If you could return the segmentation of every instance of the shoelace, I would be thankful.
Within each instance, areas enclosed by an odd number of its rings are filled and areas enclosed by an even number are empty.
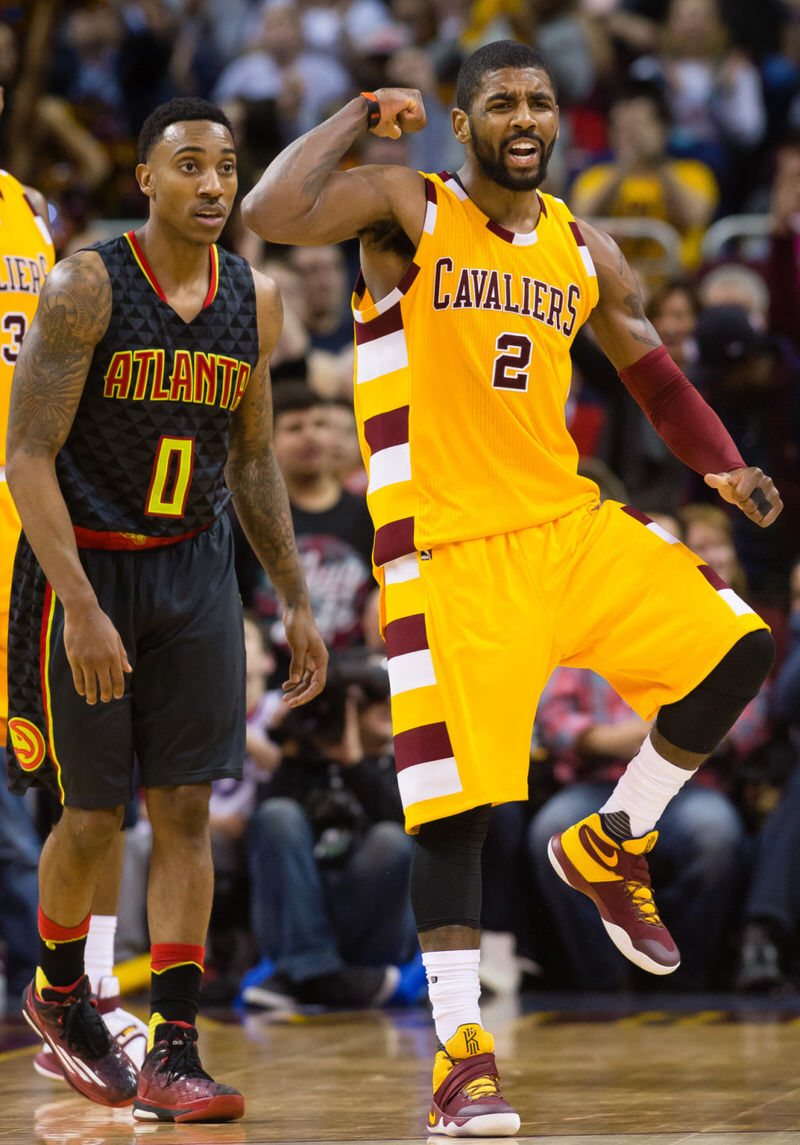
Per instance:
[[[108,1054],[112,1047],[112,1039],[95,1003],[90,997],[86,996],[66,1006],[63,1020],[64,1038],[70,1050],[92,1060],[96,1060]]]
[[[625,880],[624,886],[639,919],[646,924],[659,927],[664,927],[653,898],[648,868],[646,862],[639,856],[634,863],[632,872],[633,877]]]
[[[464,1091],[470,1099],[475,1100],[484,1097],[497,1095],[499,1091],[498,1078],[489,1075],[485,1075],[474,1080],[468,1083],[463,1087]]]
[[[167,1074],[166,1083],[169,1087],[175,1079],[186,1078],[192,1078],[212,1081],[211,1076],[202,1068],[194,1037],[181,1037],[177,1046],[178,1037],[172,1036],[167,1043],[167,1055],[163,1058],[159,1070]]]

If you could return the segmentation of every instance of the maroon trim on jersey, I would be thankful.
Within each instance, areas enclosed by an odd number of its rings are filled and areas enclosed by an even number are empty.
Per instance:
[[[403,319],[399,301],[383,313],[365,322],[355,322],[355,337],[356,345],[361,345],[387,335],[394,333],[403,329]]]
[[[515,233],[490,219],[486,223],[486,228],[491,232],[505,241],[510,243],[514,243]]]
[[[375,415],[365,420],[364,425],[364,436],[372,454],[376,453],[384,449],[409,442],[409,405],[401,407]]]
[[[366,285],[361,268],[359,270],[353,291],[354,297],[360,301],[363,297],[366,290]]]
[[[383,525],[376,530],[374,545],[374,563],[379,566],[401,557],[410,555],[415,552],[414,537],[414,520],[412,516]]]
[[[651,523],[651,519],[645,514],[639,510],[627,505],[623,505],[622,510],[631,517],[645,525],[649,525]]]
[[[548,212],[544,201],[541,195],[537,191],[537,197],[539,201],[540,209],[543,215],[547,218],[548,216]]]
[[[384,633],[387,659],[427,649],[429,648],[424,615],[421,613],[392,621],[387,624]]]
[[[425,178],[425,184],[426,198],[428,202],[437,203],[437,196],[436,185],[429,179]]]
[[[718,591],[729,587],[727,583],[709,566],[705,564],[698,565],[698,570],[714,589]]]
[[[209,523],[183,534],[167,537],[151,537],[134,533],[96,531],[76,526],[73,527],[77,545],[81,548],[94,550],[133,551],[169,545],[192,538],[209,528],[213,521]]]
[[[585,247],[587,245],[582,235],[580,228],[574,220],[571,220],[567,223],[572,233],[577,245]]]
[[[396,767],[397,771],[422,763],[443,759],[451,758],[454,754],[445,721],[426,725],[394,735],[394,740]]]
[[[26,193],[23,191],[22,195],[23,199],[35,217],[41,217],[40,213],[35,207]]]
[[[420,266],[413,261],[407,269],[400,281],[396,289],[405,294],[413,283],[417,276],[420,270]]]

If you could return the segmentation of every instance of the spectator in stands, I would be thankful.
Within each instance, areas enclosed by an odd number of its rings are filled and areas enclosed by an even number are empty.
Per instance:
[[[685,371],[696,353],[693,335],[700,306],[695,287],[688,278],[669,279],[651,297],[647,309],[648,317],[653,324],[662,342],[667,348],[676,364]]]
[[[305,320],[312,348],[337,352],[353,343],[353,323],[349,307],[350,289],[343,249],[338,245],[310,247],[292,247],[289,252],[289,264],[301,278],[305,300]]]
[[[325,404],[330,428],[330,445],[332,470],[347,491],[360,495],[366,495],[368,480],[361,452],[352,400],[344,397],[330,400]]]
[[[656,84],[629,81],[620,91],[611,105],[609,128],[613,159],[590,167],[577,177],[570,198],[571,207],[579,217],[653,218],[667,222],[682,236],[682,260],[687,269],[694,269],[700,261],[700,239],[718,204],[719,192],[714,175],[704,163],[691,159],[675,159],[668,155],[670,112],[665,96]],[[628,260],[641,267],[663,251],[651,238],[622,239],[620,244]]]
[[[302,15],[298,8],[285,0],[264,5],[261,25],[255,47],[245,50],[225,67],[215,85],[213,96],[215,102],[276,100],[285,143],[316,125],[323,117],[329,105],[343,98],[351,88],[351,79],[343,65],[331,54],[310,50],[304,42]]]
[[[767,124],[761,81],[758,71],[741,51],[731,48],[729,32],[723,20],[718,0],[670,0],[659,53],[636,60],[631,71],[636,78],[655,79],[664,84],[673,120],[671,143],[675,153],[702,160],[715,172],[722,192],[722,214],[737,210],[753,175],[752,157],[765,136]]]
[[[796,352],[800,352],[800,324],[797,319],[800,312],[800,139],[782,146],[777,153],[770,200],[770,237],[767,260],[764,269],[770,294],[769,327],[772,332],[789,340]]]
[[[746,312],[738,306],[707,307],[699,316],[695,333],[699,357],[690,375],[719,414],[739,449],[745,449],[753,464],[776,476],[786,508],[782,523],[766,537],[763,530],[749,529],[747,520],[734,521],[734,544],[747,574],[752,593],[759,603],[786,599],[786,569],[792,556],[800,551],[800,469],[798,449],[800,438],[800,390],[796,365],[782,356],[774,339],[755,329]]]
[[[324,694],[303,713],[288,712],[283,725],[284,757],[272,780],[267,799],[258,807],[249,828],[253,921],[261,955],[272,962],[275,970],[243,989],[244,1002],[272,1009],[306,1003],[327,1006],[380,1005],[391,998],[400,980],[397,965],[415,958],[417,943],[408,890],[412,843],[404,828],[391,745],[388,674],[385,669],[356,662],[331,671]]]
[[[772,710],[774,719],[788,730],[793,765],[777,805],[762,826],[757,839],[753,867],[743,911],[743,929],[737,985],[743,990],[764,990],[781,986],[788,970],[788,956],[800,929],[800,769],[797,752],[800,747],[800,560],[795,560],[790,573],[790,610],[787,654],[775,678],[772,691]]]
[[[703,308],[719,306],[738,306],[745,310],[752,325],[756,330],[764,331],[767,327],[769,318],[770,294],[763,276],[756,269],[739,263],[729,262],[718,265],[704,275],[698,289],[700,301]]]
[[[329,424],[324,403],[304,383],[284,382],[274,388],[274,451],[286,482],[297,544],[308,584],[310,598],[317,625],[329,649],[339,650],[364,643],[363,617],[369,597],[376,592],[371,570],[371,555],[374,533],[364,497],[346,491],[331,469]],[[270,633],[280,664],[287,651],[277,599],[269,582],[262,576],[255,600],[260,615],[273,625]]]

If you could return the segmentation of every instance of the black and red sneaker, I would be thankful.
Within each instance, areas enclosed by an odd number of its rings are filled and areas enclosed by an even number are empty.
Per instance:
[[[92,1101],[109,1106],[123,1106],[131,1104],[137,1092],[138,1070],[112,1037],[99,1012],[96,1000],[91,992],[88,976],[84,975],[67,990],[45,987],[39,994],[33,981],[24,993],[23,1015],[36,1033],[42,1037],[53,1052],[54,1059],[69,1084]]]
[[[140,1072],[138,1091],[134,1102],[133,1115],[138,1120],[177,1122],[220,1122],[238,1119],[244,1114],[244,1098],[232,1087],[215,1082],[202,1067],[196,1045],[198,1034],[195,1027],[183,1022],[163,1022],[156,1027],[154,1045],[147,1054]]]

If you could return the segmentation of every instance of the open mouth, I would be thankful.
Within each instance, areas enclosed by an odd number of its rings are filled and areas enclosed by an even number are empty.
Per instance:
[[[540,149],[538,144],[532,140],[518,140],[512,142],[506,149],[507,158],[516,166],[532,166],[537,160],[539,155]]]

